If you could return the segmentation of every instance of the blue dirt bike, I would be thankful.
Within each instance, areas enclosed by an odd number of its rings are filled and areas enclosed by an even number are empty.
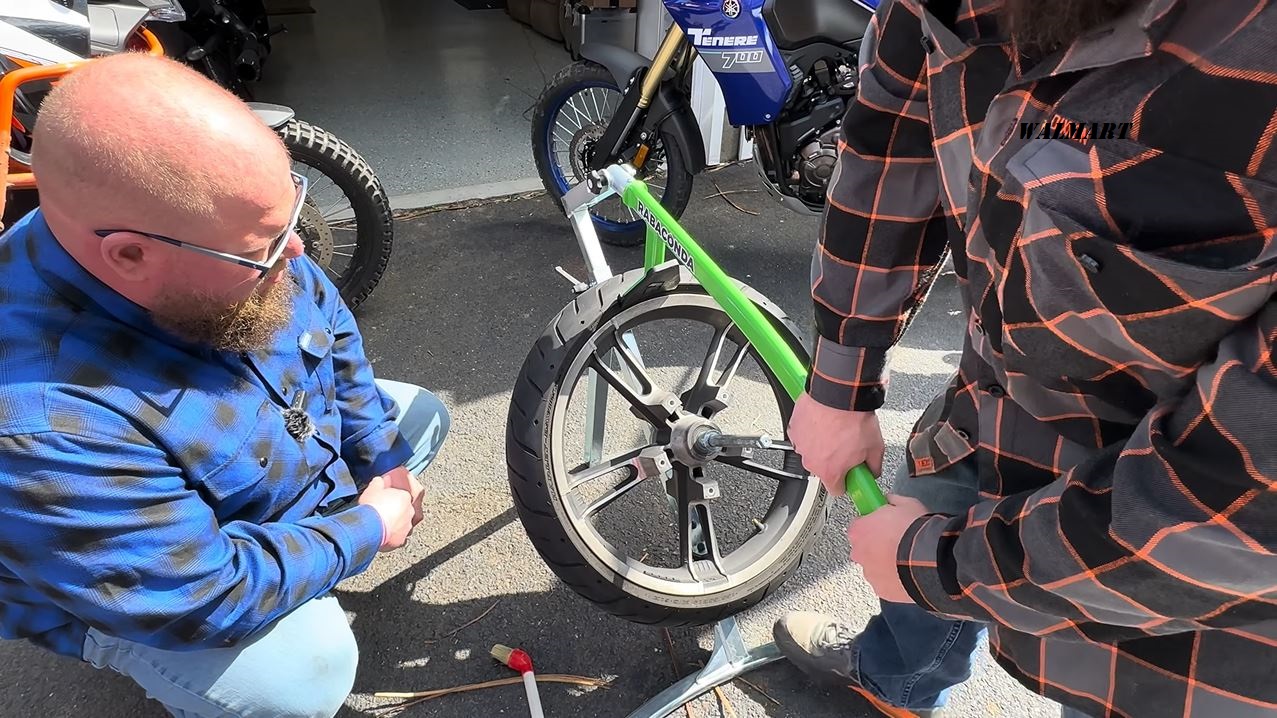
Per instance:
[[[584,59],[563,69],[550,81],[537,102],[532,124],[532,139],[537,169],[548,192],[556,200],[591,172],[619,162],[630,163],[673,217],[680,217],[690,198],[694,175],[705,168],[705,148],[691,104],[692,66],[697,57],[705,62],[722,88],[730,124],[743,129],[752,141],[755,161],[766,187],[788,208],[805,213],[820,213],[836,160],[839,123],[856,90],[859,45],[879,0],[663,0],[674,22],[652,60],[622,47],[587,43],[579,52]],[[595,207],[591,214],[601,239],[612,245],[633,246],[644,241],[644,222],[616,198]]]

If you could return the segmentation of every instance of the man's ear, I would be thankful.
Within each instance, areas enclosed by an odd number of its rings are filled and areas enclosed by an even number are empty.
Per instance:
[[[154,248],[146,246],[146,239],[131,232],[116,232],[102,238],[100,244],[100,252],[105,265],[113,270],[122,278],[128,281],[145,282],[158,275],[161,258]]]

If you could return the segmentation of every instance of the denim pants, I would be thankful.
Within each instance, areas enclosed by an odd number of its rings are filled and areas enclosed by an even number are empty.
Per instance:
[[[90,628],[84,646],[83,659],[98,668],[108,668],[131,678],[173,715],[182,718],[330,718],[338,712],[353,686],[358,660],[358,649],[345,614],[335,597],[327,595],[308,601],[280,619],[254,638],[232,648],[182,652],[166,651],[109,636]],[[434,459],[449,429],[449,416],[442,402],[428,391],[410,384],[378,380],[378,384],[394,398],[400,408],[398,423],[403,436],[415,450],[406,468],[418,474]]]
[[[883,701],[892,705],[914,710],[934,709],[945,705],[952,688],[968,679],[981,641],[988,634],[984,623],[951,620],[937,616],[916,605],[880,601],[880,613],[870,619],[855,644],[855,664],[861,684]],[[905,465],[897,476],[893,493],[918,499],[932,511],[956,515],[963,514],[978,501],[978,474],[972,461],[963,461],[936,474],[915,478],[909,477]],[[1061,718],[1085,718],[1086,714],[1064,706]]]

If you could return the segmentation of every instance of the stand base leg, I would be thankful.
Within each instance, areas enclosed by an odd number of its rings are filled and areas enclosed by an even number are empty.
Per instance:
[[[744,645],[735,617],[729,617],[715,625],[715,645],[706,667],[698,673],[690,675],[665,690],[630,714],[627,718],[663,718],[692,700],[740,676],[784,657],[773,642],[751,650]]]

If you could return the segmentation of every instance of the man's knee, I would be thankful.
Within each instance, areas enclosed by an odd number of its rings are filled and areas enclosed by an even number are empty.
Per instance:
[[[340,710],[353,687],[358,664],[358,646],[344,614],[335,599],[327,598],[317,604],[313,602],[302,608],[310,615],[297,617],[284,631],[274,632],[264,650],[252,656],[257,679],[253,684],[253,716],[285,718],[331,718]]]
[[[416,385],[391,380],[377,379],[379,386],[396,402],[398,409],[397,422],[402,436],[412,448],[413,454],[408,466],[412,473],[418,473],[428,466],[440,449],[450,429],[450,414],[441,399],[430,391]]]
[[[344,627],[332,635],[318,637],[307,646],[298,646],[290,655],[280,658],[294,664],[287,690],[278,684],[262,687],[271,698],[264,698],[260,715],[281,718],[331,718],[340,710],[353,687],[358,663],[357,643],[348,628]]]

